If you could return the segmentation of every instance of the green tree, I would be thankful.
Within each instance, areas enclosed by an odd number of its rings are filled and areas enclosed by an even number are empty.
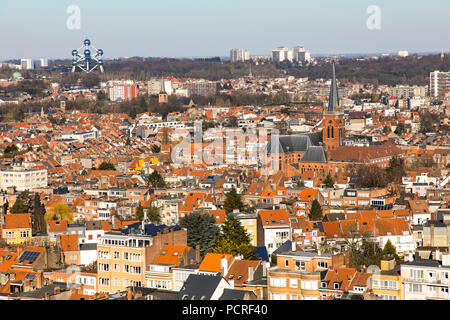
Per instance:
[[[32,234],[45,234],[47,233],[47,229],[45,221],[45,215],[46,211],[40,200],[40,197],[38,193],[35,193],[33,202],[32,213]]]
[[[390,240],[388,239],[383,249],[383,255],[387,256],[392,257],[395,259],[396,263],[400,263],[401,262],[401,258],[398,255],[396,251],[396,247],[392,244]]]
[[[316,200],[313,200],[310,211],[308,217],[309,215],[310,220],[321,220],[323,217],[323,213],[322,208],[319,202],[315,199]]]
[[[147,208],[147,217],[149,221],[155,224],[160,224],[162,220],[159,208],[152,205],[149,205],[151,206]]]
[[[141,221],[145,220],[144,219],[144,208],[141,206],[140,201],[136,210],[136,217]]]
[[[226,220],[222,227],[221,231],[219,235],[215,246],[212,252],[219,253],[226,253],[234,255],[232,256],[242,255],[244,259],[249,260],[257,260],[256,249],[252,246],[250,242],[250,238],[247,232],[238,219],[231,213],[227,215]]]
[[[214,217],[210,215],[197,212],[192,213],[187,215],[182,218],[179,223],[180,226],[187,229],[187,245],[193,247],[199,244],[201,257],[212,250],[220,231],[220,229],[215,223]]]
[[[105,162],[105,161],[101,163],[97,170],[116,170],[115,166],[111,163],[109,162]]]
[[[16,214],[14,213],[28,213],[29,211],[29,206],[28,206],[30,198],[30,194],[28,190],[24,190],[18,197],[16,201],[12,207],[11,206],[10,213]]]
[[[154,189],[160,188],[164,188],[166,185],[166,184],[163,178],[159,172],[155,170],[149,175],[149,177],[147,183],[148,183],[148,187]]]
[[[16,145],[13,145],[5,147],[4,152],[5,155],[9,155],[14,154],[18,152],[18,149]]]
[[[242,203],[241,197],[237,192],[235,188],[234,187],[226,194],[226,198],[224,202],[224,208],[227,213],[231,213],[234,209],[238,209],[241,210],[244,206],[243,201]]]
[[[405,131],[405,128],[404,123],[398,123],[398,124],[394,132],[394,133],[398,135],[402,135]]]
[[[333,188],[334,186],[334,181],[329,173],[324,181],[325,186],[328,188]]]

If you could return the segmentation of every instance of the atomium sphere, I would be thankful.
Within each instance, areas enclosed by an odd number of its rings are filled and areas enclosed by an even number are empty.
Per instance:
[[[72,56],[73,54],[74,56],[78,54],[78,51],[77,50],[73,50],[72,52]]]
[[[77,60],[75,59],[72,60],[72,65],[76,65],[77,64]]]
[[[98,64],[103,64],[103,60],[101,58],[99,61],[98,59]]]
[[[90,56],[91,53],[89,49],[85,49],[87,50],[84,50],[84,55],[86,56]]]
[[[98,49],[97,52],[99,55],[103,55],[103,53],[104,53],[102,49]]]
[[[89,39],[85,39],[87,40],[84,40],[84,45],[89,46],[90,46],[91,42]]]

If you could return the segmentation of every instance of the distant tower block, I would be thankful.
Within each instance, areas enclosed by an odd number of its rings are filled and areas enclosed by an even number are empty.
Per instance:
[[[97,49],[92,45],[90,39],[85,39],[82,46],[77,50],[72,50],[72,72],[76,72],[79,69],[84,72],[89,73],[93,71],[98,68],[102,72],[104,72],[103,63],[103,53],[104,53],[102,49]]]
[[[440,55],[442,62],[444,59],[444,50],[442,47],[441,55],[441,57]]]

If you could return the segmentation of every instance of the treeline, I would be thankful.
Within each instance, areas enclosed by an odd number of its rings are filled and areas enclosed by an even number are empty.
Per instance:
[[[444,71],[450,70],[450,58],[447,54],[442,62],[440,55],[429,55],[427,56],[411,56],[403,58],[393,57],[383,57],[376,60],[341,59],[336,65],[336,74],[340,81],[347,81],[365,83],[392,85],[400,84],[409,85],[428,85],[430,72],[437,70]],[[315,79],[322,78],[327,79],[331,77],[331,69],[329,63],[322,62],[316,65],[312,65],[297,67],[291,67],[286,69],[288,74],[298,77],[307,77],[311,79]]]

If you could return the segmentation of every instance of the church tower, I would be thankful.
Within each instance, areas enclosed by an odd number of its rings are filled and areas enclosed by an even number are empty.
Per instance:
[[[340,106],[339,101],[338,91],[335,73],[335,66],[333,62],[332,67],[332,79],[330,91],[329,101],[327,110],[323,113],[323,121],[322,125],[323,129],[322,134],[322,140],[326,151],[334,150],[338,147],[343,145],[345,137],[345,127],[344,114]]]

